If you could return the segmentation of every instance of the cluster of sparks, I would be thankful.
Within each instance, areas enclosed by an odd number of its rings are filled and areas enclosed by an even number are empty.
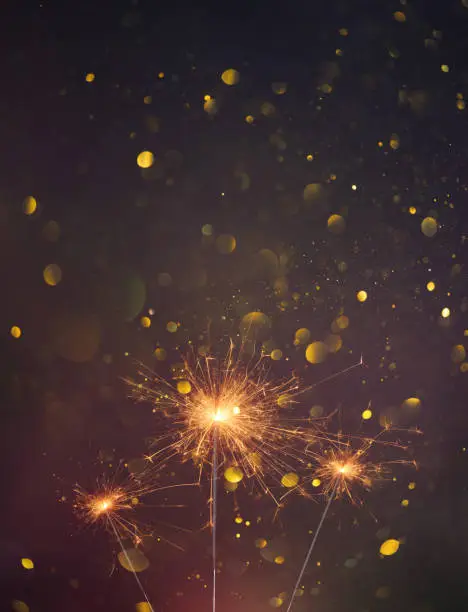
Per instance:
[[[288,411],[279,407],[282,402],[291,404],[299,391],[299,385],[295,377],[275,385],[269,378],[261,361],[247,367],[234,358],[232,346],[225,360],[221,363],[209,357],[195,360],[194,366],[186,359],[183,371],[183,383],[190,392],[181,393],[164,379],[146,371],[141,372],[143,382],[128,381],[137,399],[152,401],[155,411],[160,411],[167,417],[168,427],[167,433],[156,441],[163,445],[146,458],[157,468],[169,459],[175,457],[183,462],[191,459],[198,468],[199,481],[204,470],[213,468],[213,449],[216,442],[217,468],[234,468],[238,478],[254,478],[263,491],[273,494],[267,480],[277,481],[295,466],[306,461],[303,451],[312,434],[305,429],[302,422],[283,419],[281,412]]]
[[[135,399],[149,401],[164,422],[164,433],[156,439],[156,451],[146,456],[147,468],[137,479],[131,477],[126,484],[118,486],[105,485],[94,495],[78,489],[76,507],[82,518],[89,523],[101,522],[113,531],[124,551],[122,537],[130,538],[137,546],[141,541],[136,524],[128,516],[138,502],[138,497],[154,490],[155,474],[159,474],[172,459],[182,462],[193,461],[198,475],[195,484],[199,485],[205,471],[209,473],[210,491],[209,502],[213,544],[213,612],[216,608],[216,494],[219,470],[223,468],[226,479],[236,487],[243,478],[251,479],[281,507],[284,498],[294,490],[306,494],[296,472],[313,474],[312,485],[321,485],[321,493],[328,501],[298,578],[298,584],[302,577],[331,503],[336,497],[347,497],[353,502],[357,500],[355,492],[360,489],[369,490],[375,481],[383,478],[388,471],[387,464],[371,462],[368,451],[377,443],[404,449],[398,442],[386,442],[380,439],[388,427],[374,438],[349,437],[345,440],[341,434],[332,435],[327,431],[326,420],[291,419],[289,408],[301,391],[295,377],[279,383],[272,382],[261,360],[246,365],[235,358],[232,344],[225,360],[220,362],[210,357],[185,360],[176,385],[146,369],[141,369],[139,381],[127,380]],[[278,501],[274,493],[274,484],[280,482],[289,489]],[[292,477],[293,484],[286,484],[284,477]],[[294,593],[288,607],[289,612],[295,598]],[[135,573],[138,584],[148,600],[140,582]],[[399,459],[396,463],[408,463]]]

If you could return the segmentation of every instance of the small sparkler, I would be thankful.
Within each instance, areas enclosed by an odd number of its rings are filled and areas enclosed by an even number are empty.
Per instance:
[[[125,513],[132,510],[138,502],[138,496],[148,492],[147,489],[143,488],[135,482],[130,481],[127,485],[115,486],[104,482],[97,493],[90,493],[79,487],[75,490],[76,494],[75,508],[79,516],[86,522],[91,524],[102,522],[113,534],[117,540],[128,565],[142,594],[147,602],[151,612],[154,611],[146,592],[139,578],[122,540],[124,537],[128,537],[137,545],[141,540],[136,524],[126,517]]]
[[[367,456],[371,448],[376,444],[382,444],[403,449],[404,447],[396,442],[387,442],[380,440],[381,435],[391,428],[387,428],[374,438],[359,439],[359,447],[354,451],[351,440],[343,441],[341,436],[337,436],[336,442],[322,454],[313,453],[314,459],[318,465],[313,477],[320,480],[323,485],[323,494],[327,498],[327,502],[299,573],[286,612],[290,612],[296,597],[304,574],[333,500],[339,497],[347,497],[352,503],[356,503],[358,498],[354,495],[354,488],[369,490],[379,480],[384,479],[389,470],[389,463],[403,463],[408,464],[412,462],[401,460],[383,463],[375,463],[369,460]]]

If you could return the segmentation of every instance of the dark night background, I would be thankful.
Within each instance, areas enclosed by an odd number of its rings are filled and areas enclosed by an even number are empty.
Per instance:
[[[204,2],[44,2],[4,2],[1,13],[0,174],[0,319],[2,478],[0,541],[1,610],[30,612],[132,610],[142,598],[132,577],[116,560],[117,546],[108,532],[81,525],[73,511],[73,488],[77,482],[90,489],[102,475],[126,470],[124,463],[142,455],[157,432],[149,405],[133,403],[120,378],[134,374],[137,359],[166,376],[188,346],[210,345],[212,353],[222,355],[230,337],[239,342],[240,321],[247,312],[260,310],[269,317],[272,327],[256,339],[267,354],[281,348],[283,359],[271,362],[271,376],[281,378],[295,371],[306,386],[353,364],[363,352],[366,365],[311,390],[294,409],[303,417],[314,404],[339,413],[345,431],[376,434],[386,418],[401,427],[420,427],[424,435],[404,435],[419,469],[398,466],[393,480],[362,496],[362,507],[339,500],[333,506],[304,580],[305,592],[295,603],[296,612],[450,611],[467,610],[468,524],[467,339],[468,137],[465,98],[468,93],[468,1]],[[238,511],[229,493],[220,498],[219,609],[225,612],[272,610],[272,598],[291,591],[311,530],[315,529],[323,504],[294,496],[275,522],[271,502],[246,487],[237,491]],[[207,516],[206,490],[167,496],[167,504],[184,502],[186,509],[142,511],[163,537],[183,545],[184,553],[163,542],[146,543],[150,567],[140,575],[156,611],[207,610],[210,605],[209,532],[199,530]],[[349,316],[349,327],[340,333],[343,346],[322,364],[310,365],[293,341],[297,328],[309,328],[312,340],[325,340],[338,316]],[[265,560],[254,543],[263,537],[286,553],[282,566]],[[387,536],[402,541],[397,554],[381,559],[378,547]],[[191,467],[172,465],[162,479],[186,481]],[[49,287],[42,273],[49,263],[60,266],[61,282]],[[340,235],[327,229],[329,215],[341,214],[347,227]],[[137,167],[137,155],[145,149],[154,152],[154,165],[146,170]],[[420,229],[425,216],[437,219],[438,233],[429,238]],[[228,87],[220,76],[229,67],[239,71],[239,83]],[[403,401],[411,396],[421,399],[420,412],[408,414]],[[27,216],[23,202],[29,195],[38,199],[37,211]],[[223,234],[235,236],[236,249],[223,254]],[[168,351],[165,364],[152,356],[156,346]],[[363,423],[361,415],[370,400],[374,417]],[[20,566],[24,557],[34,560],[33,571]],[[211,237],[201,233],[206,223],[214,226]],[[170,320],[180,325],[174,334],[166,330]],[[356,300],[358,290],[367,290],[366,302]],[[11,326],[21,327],[21,338],[12,337]],[[151,327],[142,326],[141,316],[151,316]],[[234,523],[237,513],[253,525]]]

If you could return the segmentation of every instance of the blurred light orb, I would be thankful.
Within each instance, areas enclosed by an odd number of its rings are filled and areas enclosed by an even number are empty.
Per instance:
[[[154,612],[153,609],[148,602],[140,602],[136,603],[135,608],[136,612]]]
[[[232,484],[236,484],[242,481],[244,475],[242,469],[237,466],[232,466],[227,468],[224,473],[224,477],[226,481]]]
[[[151,325],[151,321],[150,317],[146,316],[142,316],[140,320],[141,325],[145,328],[149,328]]]
[[[283,354],[281,350],[279,349],[275,349],[271,352],[270,356],[273,361],[278,361],[282,359]]]
[[[18,326],[12,326],[10,330],[10,333],[13,338],[18,339],[21,337],[22,333],[22,331],[20,327]]]
[[[368,409],[367,409],[362,412],[362,419],[364,420],[368,420],[372,418],[372,410]]]
[[[316,488],[320,486],[321,485],[321,481],[320,478],[314,478],[311,483],[314,488]]]
[[[269,605],[274,608],[278,608],[282,606],[283,602],[283,600],[279,597],[274,596],[276,597],[271,597],[269,600]]]
[[[311,334],[309,329],[305,328],[299,328],[295,333],[294,340],[294,344],[297,345],[306,344],[310,339]]]
[[[423,234],[427,237],[432,238],[437,233],[438,227],[437,220],[432,217],[425,217],[421,223],[421,230]]]
[[[284,487],[289,488],[291,488],[296,487],[299,481],[299,477],[297,473],[293,472],[289,472],[289,473],[284,474],[282,478],[281,479],[281,483]]]
[[[37,202],[36,198],[32,196],[27,196],[23,202],[23,210],[26,215],[31,215],[35,213],[37,209]]]
[[[305,186],[303,193],[303,197],[305,201],[311,201],[315,199],[320,196],[322,188],[322,186],[318,183],[312,183]]]
[[[365,290],[361,290],[357,292],[356,296],[358,301],[362,303],[366,301],[368,296],[367,292]]]
[[[340,315],[336,320],[336,324],[338,328],[338,329],[342,330],[346,329],[349,325],[349,318],[345,315]]]
[[[239,81],[240,79],[240,75],[238,71],[232,68],[231,68],[224,71],[221,76],[221,80],[227,85],[230,86],[236,85]]]
[[[266,539],[264,538],[259,538],[255,540],[255,546],[260,549],[267,547],[268,543]]]
[[[323,415],[324,409],[321,405],[315,405],[313,406],[312,406],[309,412],[310,416],[313,418],[319,418]]]
[[[21,560],[21,564],[24,569],[31,570],[34,568],[34,564],[32,560],[28,558],[22,558]]]
[[[125,550],[118,553],[118,559],[121,566],[125,569],[130,572],[141,572],[145,570],[149,567],[149,562],[145,555],[138,549],[134,548],[130,548]]]
[[[460,363],[464,361],[466,357],[466,351],[464,346],[460,344],[459,345],[455,345],[452,349],[451,354],[451,358],[452,362],[456,363]]]
[[[87,73],[85,77],[86,82],[90,83],[94,82],[95,78],[96,78],[94,73],[90,72],[91,73]]]
[[[449,317],[451,313],[449,308],[448,307],[444,307],[441,312],[442,319],[443,318],[447,318]]]
[[[29,612],[29,606],[24,602],[20,600],[13,600],[11,604],[11,608],[13,612]]]
[[[172,283],[172,278],[170,274],[166,272],[161,272],[163,273],[159,273],[157,279],[159,286],[163,287],[167,287],[171,285]]]
[[[154,163],[154,155],[152,152],[148,151],[144,151],[140,152],[137,157],[137,165],[141,168],[146,169],[151,167]]]
[[[47,285],[51,286],[55,286],[61,281],[62,277],[62,272],[60,267],[56,264],[50,264],[43,270],[43,278]]]
[[[177,391],[181,394],[186,395],[190,393],[192,388],[190,382],[186,380],[182,380],[177,382]]]
[[[178,328],[178,324],[176,322],[172,321],[171,321],[167,323],[166,328],[168,332],[173,333],[177,332]]]
[[[336,334],[329,334],[325,340],[325,343],[329,352],[333,353],[337,353],[342,347],[342,340],[340,335]]]
[[[320,341],[316,341],[308,345],[305,353],[306,359],[309,363],[314,364],[319,364],[324,362],[328,354],[328,349],[325,343]]]
[[[340,215],[336,214],[332,214],[328,219],[327,223],[327,227],[330,232],[335,235],[340,235],[345,231],[346,227],[346,223],[344,218]]]
[[[226,234],[222,234],[217,237],[216,242],[216,246],[219,253],[224,254],[231,254],[235,250],[236,246],[236,239],[232,235]]]
[[[49,220],[44,226],[42,232],[44,238],[50,242],[57,242],[60,236],[61,231],[58,223],[53,220]]]
[[[202,227],[201,231],[203,236],[208,236],[206,237],[212,236],[213,232],[213,226],[210,224],[204,224]]]
[[[426,285],[426,289],[430,292],[434,291],[436,286],[434,282],[433,281],[429,281]]]
[[[398,550],[400,546],[400,542],[398,540],[394,539],[389,539],[387,540],[381,544],[380,549],[380,553],[384,556],[390,556],[396,553]]]
[[[272,86],[272,91],[277,95],[284,95],[287,91],[287,83],[285,82],[273,82],[271,88]]]

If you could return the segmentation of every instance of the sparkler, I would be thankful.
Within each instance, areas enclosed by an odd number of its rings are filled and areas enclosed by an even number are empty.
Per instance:
[[[193,366],[187,359],[184,364],[182,385],[177,390],[165,380],[147,371],[141,372],[145,378],[144,384],[129,381],[136,399],[150,399],[155,405],[155,410],[160,409],[169,420],[170,426],[166,446],[147,457],[157,468],[170,458],[177,457],[183,462],[192,459],[198,467],[200,481],[205,468],[210,472],[210,524],[212,531],[212,552],[213,574],[212,611],[216,611],[216,540],[217,518],[217,482],[220,469],[224,466],[238,468],[237,474],[240,482],[244,476],[255,479],[263,491],[275,498],[267,483],[267,477],[273,476],[280,480],[283,474],[292,470],[292,465],[304,461],[304,453],[297,449],[297,440],[305,446],[309,438],[300,426],[285,427],[280,418],[280,403],[292,401],[299,388],[296,378],[292,378],[279,384],[272,383],[260,361],[246,365],[234,359],[232,343],[226,358],[222,363],[209,357],[196,361]]]
[[[137,544],[141,539],[139,535],[137,526],[131,521],[125,517],[125,511],[130,511],[138,501],[138,496],[149,491],[141,487],[135,482],[131,482],[126,486],[115,487],[105,482],[98,493],[89,493],[80,488],[76,488],[76,499],[75,508],[83,520],[91,524],[99,522],[103,522],[108,529],[112,531],[118,542],[122,552],[140,590],[150,608],[150,612],[154,612],[151,603],[125,547],[124,548],[122,537],[129,537]]]
[[[342,441],[338,435],[335,444],[328,449],[322,454],[313,454],[318,466],[314,473],[314,478],[318,478],[323,483],[323,494],[328,500],[298,575],[286,612],[290,612],[298,592],[299,587],[333,500],[339,497],[347,497],[352,503],[356,503],[357,499],[353,494],[353,489],[360,487],[368,491],[376,481],[385,477],[389,463],[411,463],[403,460],[383,463],[374,463],[367,459],[368,452],[377,443],[402,449],[404,447],[396,442],[388,442],[380,440],[381,435],[391,428],[386,428],[374,438],[361,439],[359,448],[354,451],[350,441]]]

